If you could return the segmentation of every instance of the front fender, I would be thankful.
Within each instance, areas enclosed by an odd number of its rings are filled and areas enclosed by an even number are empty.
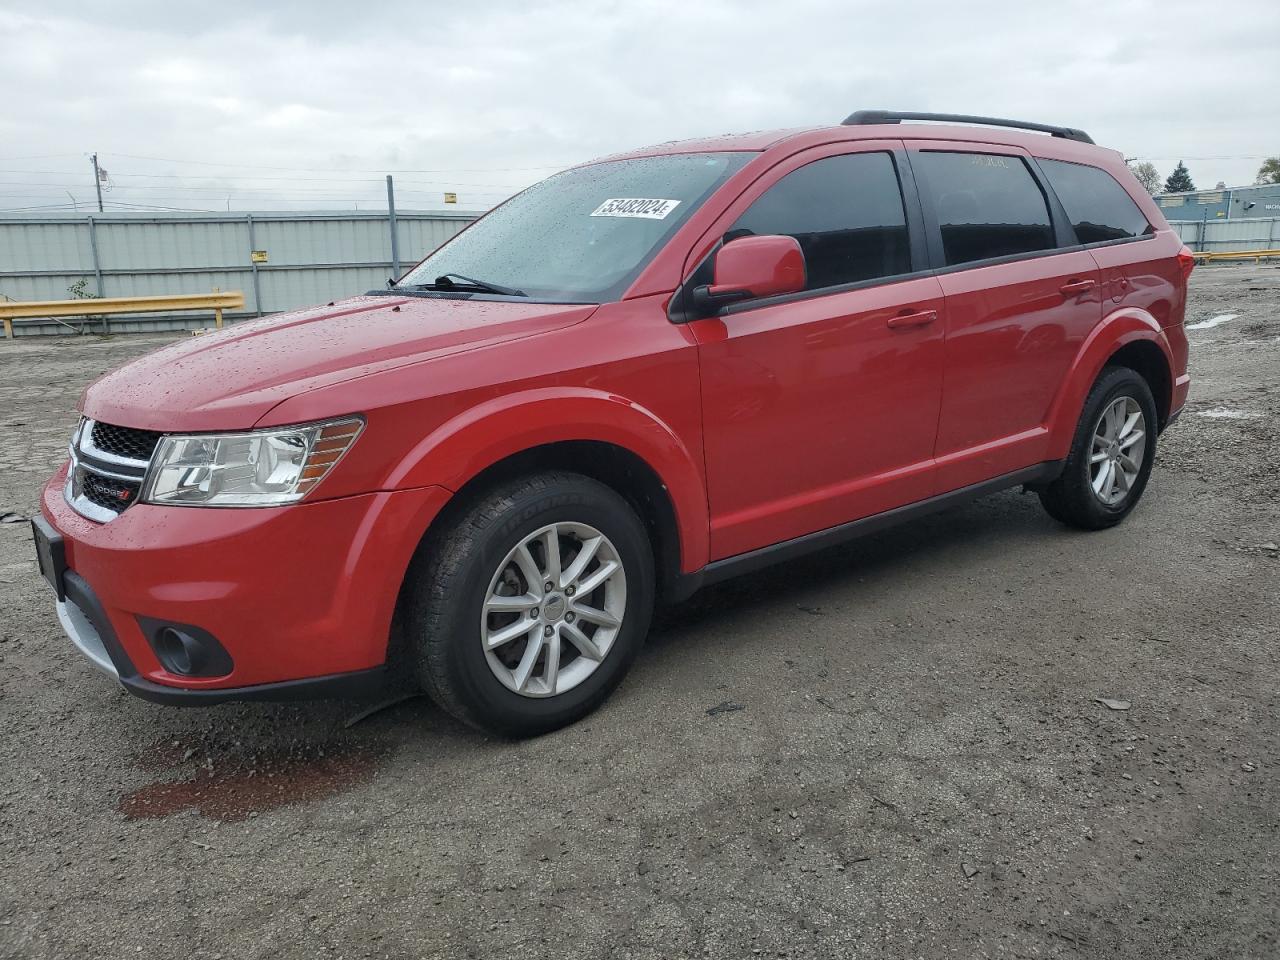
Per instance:
[[[1047,421],[1049,430],[1048,459],[1065,459],[1068,455],[1088,392],[1111,357],[1124,346],[1140,340],[1150,341],[1160,349],[1171,374],[1175,367],[1173,353],[1165,333],[1152,315],[1138,308],[1123,308],[1112,313],[1093,329],[1081,346],[1050,409]]]
[[[668,489],[680,538],[682,571],[698,570],[708,562],[708,506],[699,461],[673,431],[648,409],[622,396],[591,388],[538,388],[495,398],[469,409],[439,426],[415,445],[389,473],[381,489],[398,489],[434,485],[457,491],[484,470],[506,458],[538,446],[568,441],[592,441],[608,443],[628,450],[646,462]]]

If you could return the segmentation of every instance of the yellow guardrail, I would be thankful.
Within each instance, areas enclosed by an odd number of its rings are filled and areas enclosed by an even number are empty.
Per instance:
[[[1280,249],[1264,250],[1225,251],[1217,252],[1193,252],[1194,259],[1199,263],[1225,260],[1252,260],[1257,263],[1260,259],[1280,258]]]
[[[0,318],[3,322],[5,338],[13,338],[13,320],[24,319],[102,316],[110,314],[156,313],[207,310],[213,310],[217,329],[223,327],[223,310],[244,307],[244,295],[242,291],[214,292],[207,294],[105,298],[52,301],[0,301]]]

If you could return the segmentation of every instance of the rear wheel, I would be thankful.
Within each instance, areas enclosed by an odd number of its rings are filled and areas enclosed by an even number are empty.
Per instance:
[[[653,558],[644,526],[628,503],[613,490],[583,475],[548,473],[509,482],[477,500],[440,535],[428,540],[410,572],[407,596],[409,641],[419,680],[432,699],[466,723],[506,736],[531,736],[571,723],[596,707],[621,681],[647,634],[654,598]]]
[[[1103,529],[1121,522],[1137,504],[1145,489],[1155,456],[1157,412],[1150,388],[1140,375],[1127,367],[1109,367],[1100,375],[1087,398],[1068,459],[1060,476],[1039,495],[1049,515],[1068,525],[1091,530]]]

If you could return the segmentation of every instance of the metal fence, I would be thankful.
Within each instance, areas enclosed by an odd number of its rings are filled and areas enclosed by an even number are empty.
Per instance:
[[[353,212],[213,214],[118,213],[89,215],[62,214],[0,218],[0,298],[16,300],[59,300],[76,296],[121,297],[207,293],[214,289],[245,292],[245,310],[227,315],[229,321],[326,302],[384,286],[393,268],[391,222],[395,227],[397,250],[405,266],[426,255],[479,215],[472,212],[397,212],[392,220],[384,213]],[[1280,248],[1280,217],[1171,222],[1185,243],[1198,253]],[[211,318],[128,315],[93,320],[91,329],[118,332],[183,329],[210,325]],[[54,321],[28,321],[16,328],[19,334],[66,333],[66,327]]]
[[[207,293],[214,289],[245,291],[245,310],[226,315],[233,320],[302,307],[384,287],[393,267],[390,223],[394,222],[399,255],[405,267],[429,253],[479,215],[471,212],[428,213],[397,210],[392,222],[387,214],[355,212],[219,214],[118,213],[83,215],[12,216],[0,219],[0,297],[15,300],[55,300],[83,296],[115,297]],[[193,328],[211,323],[203,318],[126,316],[93,321],[90,329],[120,332]],[[18,334],[65,333],[67,328],[52,321],[28,321],[17,329]]]
[[[1246,219],[1186,221],[1170,221],[1170,225],[1177,231],[1183,241],[1195,252],[1217,252],[1280,249],[1280,218],[1250,218]]]

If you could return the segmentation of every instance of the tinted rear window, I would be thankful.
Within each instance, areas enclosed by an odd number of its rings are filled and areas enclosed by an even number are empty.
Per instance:
[[[1039,163],[1071,222],[1080,243],[1091,243],[1132,238],[1150,233],[1154,230],[1126,190],[1106,171],[1087,165],[1055,160],[1040,159]]]
[[[1024,161],[1020,157],[985,154],[928,151],[918,154],[912,164],[921,174],[922,187],[931,197],[941,231],[946,263],[952,265],[1055,248],[1056,244],[1047,204],[1043,193]]]
[[[907,231],[901,192],[893,161],[888,153],[877,152],[835,156],[818,160],[789,173],[757,199],[726,235],[727,241],[744,235],[788,235],[797,239],[805,255],[809,290],[892,276],[910,271]]]

